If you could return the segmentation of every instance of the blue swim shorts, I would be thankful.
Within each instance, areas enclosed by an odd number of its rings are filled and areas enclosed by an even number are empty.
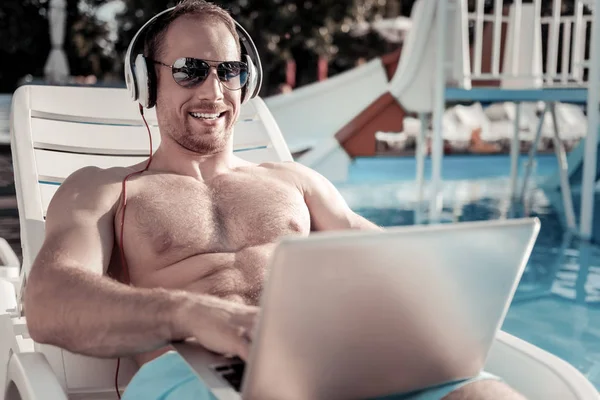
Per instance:
[[[176,351],[171,351],[142,366],[132,379],[123,395],[122,400],[215,400],[216,398],[180,355]],[[501,380],[493,375],[484,372],[473,378],[434,387],[412,393],[388,396],[377,400],[439,400],[453,391],[469,383],[486,379]]]

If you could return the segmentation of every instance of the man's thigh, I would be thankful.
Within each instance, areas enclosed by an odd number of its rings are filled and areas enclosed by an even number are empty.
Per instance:
[[[173,400],[177,399],[182,400],[192,399],[197,400],[216,400],[216,398],[207,387],[177,352],[169,352],[142,366],[132,379],[122,397],[122,400]]]
[[[526,398],[502,381],[494,380],[482,380],[462,387],[454,391],[447,396],[442,399],[444,400],[526,400]]]
[[[189,399],[200,400],[217,400],[213,394],[177,352],[169,352],[142,366],[133,378],[123,396],[121,400],[185,400]],[[500,379],[491,374],[483,372],[474,378],[442,385],[413,393],[387,396],[378,400],[442,400],[475,399],[498,398],[478,396],[483,392],[489,392],[490,388],[494,389],[494,393],[508,393],[509,388],[502,383]],[[499,397],[509,399],[521,399],[521,397]]]
[[[437,400],[480,399],[486,399],[481,397],[464,397],[464,393],[472,393],[472,387],[476,386],[480,387],[482,383],[484,388],[489,384],[494,385],[505,385],[500,378],[492,374],[485,372],[481,372],[480,374],[472,378],[437,386],[411,393],[386,396],[376,400]]]

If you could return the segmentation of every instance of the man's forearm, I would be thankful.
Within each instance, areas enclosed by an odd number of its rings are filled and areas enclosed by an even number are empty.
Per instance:
[[[98,357],[113,357],[129,355],[162,347],[175,339],[183,339],[183,332],[177,332],[172,323],[172,316],[185,301],[186,295],[182,292],[169,291],[162,289],[145,289],[126,286],[97,275],[72,267],[33,268],[27,287],[25,299],[25,311],[31,337],[38,342],[55,345],[73,352]]]

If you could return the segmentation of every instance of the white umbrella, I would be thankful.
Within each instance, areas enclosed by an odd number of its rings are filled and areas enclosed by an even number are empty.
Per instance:
[[[70,74],[67,58],[63,48],[66,24],[66,0],[51,0],[49,8],[49,20],[50,36],[52,47],[44,69],[45,75],[47,80],[52,83],[65,83]]]

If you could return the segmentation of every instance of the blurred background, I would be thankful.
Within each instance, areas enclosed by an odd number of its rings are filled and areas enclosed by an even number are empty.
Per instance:
[[[409,16],[416,0],[235,0],[216,2],[230,11],[255,40],[265,69],[265,82],[261,93],[263,97],[280,92],[284,83],[297,87],[340,73],[368,60],[400,49],[405,32],[410,26]],[[123,58],[130,40],[147,19],[164,9],[176,5],[174,0],[66,0],[64,5],[66,21],[63,46],[67,56],[70,78],[73,82],[85,84],[118,85],[123,82]],[[0,4],[0,59],[4,60],[0,66],[0,93],[10,93],[21,83],[43,79],[45,66],[51,47],[49,31],[49,14],[50,0],[3,0]],[[561,6],[563,14],[572,14],[577,0],[563,0]],[[552,0],[542,0],[542,15],[552,15]],[[484,0],[484,6],[488,12],[493,7],[494,0]],[[475,11],[477,0],[468,0],[469,12]],[[548,28],[543,31],[543,41],[548,39]],[[474,22],[472,22],[470,37],[473,41]],[[513,2],[503,1],[505,7]]]
[[[283,83],[301,86],[351,68],[358,63],[397,49],[401,45],[402,17],[409,17],[414,0],[330,0],[308,1],[273,0],[218,1],[246,28],[255,41],[262,59],[266,79],[260,96],[266,96],[279,92]],[[130,40],[147,19],[164,9],[175,5],[176,1],[156,0],[66,0],[66,28],[64,42],[71,78],[75,82],[87,84],[118,85],[123,81],[123,58]],[[4,0],[0,5],[0,59],[5,60],[0,67],[0,92],[12,92],[20,82],[36,80],[44,77],[44,69],[51,47],[49,31],[49,0]]]

